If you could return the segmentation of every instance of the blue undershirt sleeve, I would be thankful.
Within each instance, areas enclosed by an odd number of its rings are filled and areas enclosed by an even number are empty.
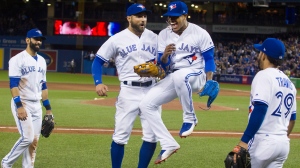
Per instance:
[[[167,63],[163,63],[161,60],[161,58],[163,54],[164,53],[158,53],[158,60],[157,58],[158,65],[159,63],[166,72],[167,67],[166,69],[166,67],[170,65],[171,61],[170,57],[168,57],[168,62]]]
[[[254,102],[254,108],[252,112],[246,129],[241,139],[242,142],[248,143],[254,136],[259,129],[265,117],[267,111],[268,105],[264,103],[260,102]]]
[[[42,85],[42,90],[43,90],[47,89],[47,86],[45,81]]]
[[[202,54],[203,58],[204,56],[205,66],[205,72],[210,72],[208,71],[215,72],[216,68],[216,66],[214,60],[214,48],[211,49],[203,53]]]
[[[290,120],[296,120],[296,113],[292,113],[294,114],[291,114],[291,116]]]
[[[99,84],[102,84],[102,67],[105,62],[101,59],[99,57],[95,57],[95,58],[92,64],[92,74],[94,81],[95,86]]]
[[[10,89],[12,89],[14,87],[18,87],[20,79],[21,78],[17,78],[13,77],[15,78],[10,77],[9,79],[10,83]]]

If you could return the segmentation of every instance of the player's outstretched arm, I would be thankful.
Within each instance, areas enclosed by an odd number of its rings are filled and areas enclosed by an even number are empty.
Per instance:
[[[95,90],[98,96],[107,96],[108,87],[102,83],[102,67],[105,62],[97,56],[94,60],[92,66],[92,74],[96,88]]]

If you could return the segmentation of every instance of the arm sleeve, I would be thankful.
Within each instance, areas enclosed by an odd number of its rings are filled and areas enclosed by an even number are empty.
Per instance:
[[[13,77],[15,78],[11,77],[9,78],[10,84],[10,89],[12,89],[14,87],[18,87],[20,79],[19,77]]]
[[[248,143],[254,136],[256,132],[257,132],[261,125],[265,117],[267,111],[268,105],[264,103],[260,102],[254,102],[254,108],[252,112],[246,129],[241,139],[242,142]]]
[[[214,60],[214,48],[212,48],[207,51],[203,53],[202,54],[204,58],[205,64],[205,72],[210,72],[208,71],[215,72],[216,66]]]
[[[159,63],[166,72],[166,67],[170,65],[171,61],[170,57],[168,57],[168,62],[167,63],[163,63],[161,60],[161,58],[163,54],[164,53],[158,53],[158,65]]]
[[[291,114],[291,116],[290,120],[296,120],[296,113],[292,113],[294,114]]]
[[[42,90],[43,90],[47,89],[47,85],[46,82],[43,82],[42,85]]]
[[[95,86],[99,84],[102,84],[102,67],[104,63],[104,61],[97,56],[96,56],[92,64],[92,74],[94,81]]]

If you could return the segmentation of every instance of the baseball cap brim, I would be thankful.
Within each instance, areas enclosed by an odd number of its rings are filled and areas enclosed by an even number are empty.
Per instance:
[[[164,14],[162,15],[164,16],[181,16],[183,14],[180,13],[168,12]]]
[[[27,38],[41,38],[42,40],[46,40],[46,37],[42,36],[34,36],[30,37]]]
[[[260,44],[254,44],[254,46],[253,44],[254,48],[260,51],[263,51],[263,46]]]
[[[143,10],[141,11],[131,12],[127,12],[127,16],[136,15],[140,13],[146,12],[146,14],[150,14],[153,12],[150,10]]]

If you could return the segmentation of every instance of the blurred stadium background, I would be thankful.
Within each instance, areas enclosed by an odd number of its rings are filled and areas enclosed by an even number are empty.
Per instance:
[[[157,33],[167,26],[166,19],[161,16],[166,12],[168,4],[171,0],[0,0],[0,69],[7,70],[9,58],[26,47],[25,36],[27,31],[32,28],[39,28],[47,38],[40,53],[46,59],[49,71],[60,72],[70,72],[70,62],[73,58],[76,63],[76,73],[91,73],[91,64],[95,54],[100,46],[111,36],[127,27],[127,22],[125,17],[126,9],[131,4],[136,2],[144,4],[148,9],[152,10],[152,14],[148,16],[148,21],[147,28]],[[217,67],[215,79],[221,82],[238,83],[243,83],[247,84],[251,83],[253,77],[258,70],[255,58],[256,53],[252,46],[254,43],[258,43],[267,37],[274,37],[279,38],[285,42],[287,50],[286,64],[280,68],[292,78],[297,87],[300,87],[300,82],[297,82],[300,77],[300,54],[299,50],[300,46],[299,40],[300,24],[300,0],[294,0],[186,0],[189,10],[189,21],[199,25],[210,33],[216,46],[215,51],[215,56]],[[104,75],[117,75],[114,65],[114,60],[110,60],[103,68]],[[63,25],[69,25],[69,32],[62,32]]]

